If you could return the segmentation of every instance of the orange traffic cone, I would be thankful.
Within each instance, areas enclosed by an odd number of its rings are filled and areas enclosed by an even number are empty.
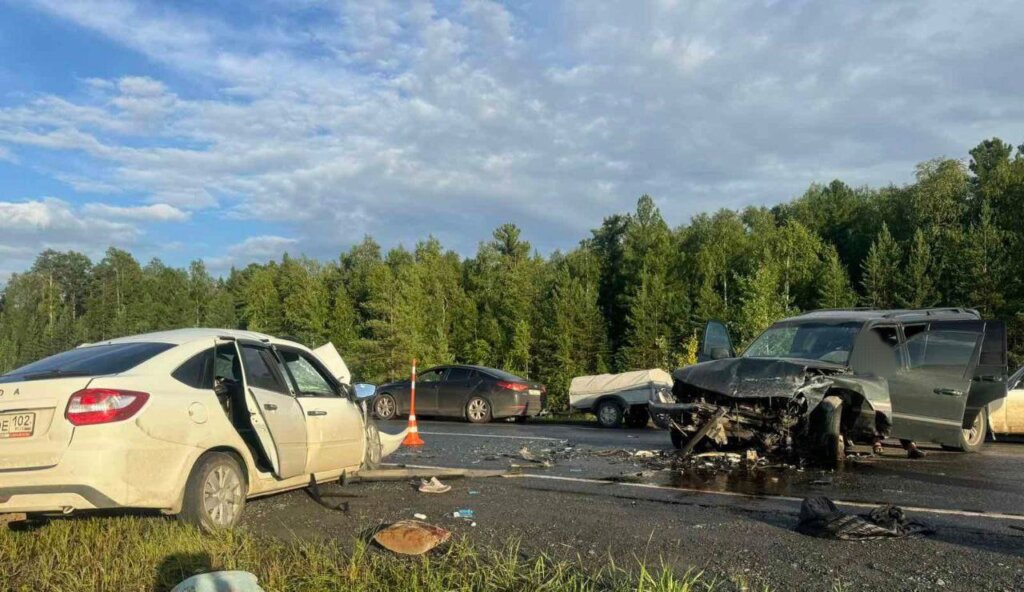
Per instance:
[[[410,394],[410,411],[408,419],[408,432],[406,437],[403,442],[403,446],[421,446],[425,444],[419,435],[415,411],[416,377],[416,361],[414,358],[412,368],[412,374]]]

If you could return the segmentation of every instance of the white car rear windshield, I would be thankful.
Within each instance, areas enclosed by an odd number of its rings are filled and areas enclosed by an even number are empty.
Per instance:
[[[95,376],[122,373],[175,346],[171,344],[142,342],[98,345],[79,348],[54,355],[18,368],[0,377],[0,383],[61,377],[66,376]]]

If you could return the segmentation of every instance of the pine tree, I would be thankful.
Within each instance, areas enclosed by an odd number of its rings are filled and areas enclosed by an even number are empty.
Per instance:
[[[625,344],[620,354],[620,369],[627,370],[669,367],[668,331],[665,322],[667,302],[663,277],[644,269],[640,275],[640,283],[630,298],[626,326]]]
[[[862,280],[864,292],[864,300],[867,305],[878,309],[891,308],[897,306],[899,301],[898,284],[900,265],[900,256],[899,247],[889,232],[887,225],[884,222],[877,238],[869,250],[868,255],[863,264]]]
[[[825,254],[818,273],[818,290],[817,307],[822,308],[846,308],[854,306],[857,301],[857,295],[852,287],[846,270],[840,261],[838,255],[833,247],[829,246],[825,248]]]
[[[934,305],[936,298],[932,276],[933,271],[933,265],[930,247],[923,231],[919,228],[914,234],[904,271],[899,275],[900,295],[899,299],[901,306],[913,309],[924,308]]]

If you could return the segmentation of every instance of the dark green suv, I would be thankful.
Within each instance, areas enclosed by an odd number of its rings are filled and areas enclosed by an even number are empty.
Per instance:
[[[819,453],[830,459],[842,459],[846,441],[869,442],[882,437],[934,442],[955,450],[976,451],[984,441],[987,429],[986,405],[1006,395],[1007,358],[1005,325],[999,321],[983,320],[977,310],[956,308],[918,310],[821,310],[782,320],[771,326],[736,357],[725,324],[709,321],[700,350],[700,363],[673,372],[675,403],[650,405],[657,423],[668,426],[675,446],[689,450],[711,443],[720,446],[751,446],[771,451],[781,449]]]

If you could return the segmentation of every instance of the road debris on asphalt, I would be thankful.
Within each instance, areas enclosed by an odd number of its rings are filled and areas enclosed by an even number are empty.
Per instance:
[[[170,592],[263,592],[263,589],[259,586],[257,577],[251,573],[243,571],[218,571],[193,576],[181,582],[173,588]]]
[[[455,511],[452,515],[454,518],[471,519],[475,518],[475,512],[471,509],[460,509]]]
[[[450,531],[438,526],[415,520],[404,520],[392,524],[374,533],[373,540],[382,547],[395,553],[409,555],[420,555],[427,552],[450,539],[451,535]]]
[[[414,513],[413,517],[419,520],[426,520],[427,518],[428,517],[424,514],[420,513]]]
[[[422,479],[417,490],[423,493],[438,494],[449,492],[452,486],[442,483],[436,476],[429,479]]]
[[[828,497],[814,497],[804,499],[801,506],[799,521],[796,527],[797,531],[811,536],[841,540],[870,540],[924,535],[934,533],[933,529],[924,523],[908,518],[900,507],[889,505],[880,506],[863,516],[843,513]]]
[[[352,483],[361,482],[371,482],[404,481],[412,479],[429,479],[434,477],[447,479],[470,478],[480,478],[501,477],[509,474],[508,470],[491,470],[455,469],[436,467],[408,467],[400,465],[392,468],[360,471],[349,477],[348,482]]]

